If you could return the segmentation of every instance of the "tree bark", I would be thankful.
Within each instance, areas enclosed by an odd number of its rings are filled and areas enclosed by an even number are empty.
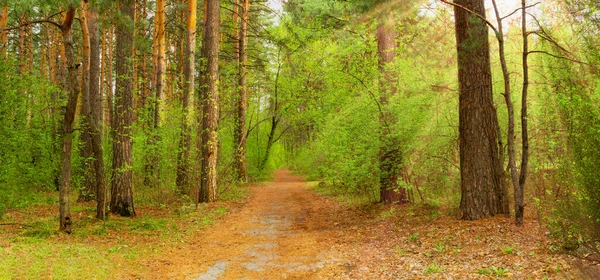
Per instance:
[[[217,164],[218,140],[217,136],[218,132],[218,68],[218,61],[220,26],[220,0],[206,0],[205,8],[206,19],[204,22],[203,34],[202,57],[206,62],[205,67],[202,73],[202,104],[203,102],[201,135],[202,143],[201,176],[201,183],[198,202],[212,202],[217,200]]]
[[[378,56],[379,56],[379,71],[380,103],[382,110],[379,117],[380,129],[379,165],[380,173],[380,203],[408,203],[405,189],[398,185],[398,180],[401,173],[401,169],[403,162],[402,147],[398,140],[394,134],[395,126],[395,120],[389,109],[389,99],[397,94],[396,77],[391,68],[395,55],[395,35],[392,12],[384,12],[380,17],[380,22],[377,28]]]
[[[75,62],[73,51],[73,41],[71,29],[75,13],[75,8],[71,7],[68,11],[61,27],[63,42],[65,49],[65,55],[64,59],[65,67],[68,72],[68,99],[60,129],[62,143],[61,164],[61,181],[59,195],[59,205],[60,231],[71,233],[70,201],[69,200],[71,177],[72,134],[73,132],[73,124],[76,112],[78,95],[80,91],[78,77],[78,70]]]
[[[93,200],[96,198],[95,166],[93,156],[91,124],[90,126],[91,112],[90,96],[89,92],[90,86],[90,37],[88,26],[88,3],[82,1],[82,8],[79,13],[82,33],[82,76],[81,99],[81,118],[80,122],[82,147],[81,148],[81,154],[83,170],[83,185],[79,192],[78,202],[85,202]]]
[[[467,220],[475,220],[485,217],[508,213],[507,204],[506,182],[503,177],[503,169],[498,146],[499,132],[496,110],[493,103],[492,86],[487,25],[475,15],[455,5],[455,23],[458,57],[459,99],[459,117],[461,184],[460,218]],[[455,3],[485,17],[484,0],[457,0]]]
[[[106,101],[106,108],[107,108],[105,116],[105,127],[110,127],[111,129],[110,133],[113,134],[112,128],[117,127],[114,123],[114,109],[113,100],[114,92],[113,73],[114,51],[114,26],[109,26],[107,34],[107,51],[108,53],[106,63],[106,74],[105,74],[107,82]],[[112,135],[113,140],[116,136]]]
[[[7,38],[7,34],[8,32],[4,30],[7,27],[8,23],[8,7],[9,6],[5,5],[1,8],[2,13],[0,13],[0,31],[1,29],[0,33],[0,55],[2,56],[6,56]]]
[[[176,183],[181,194],[187,193],[189,188],[190,156],[191,142],[189,118],[190,116],[190,98],[193,96],[195,87],[195,74],[194,76],[195,64],[196,32],[197,28],[197,0],[188,0],[187,37],[184,64],[184,84],[182,96],[182,109],[183,113],[182,120],[182,127],[181,138],[179,146],[177,173]]]
[[[136,216],[133,199],[132,176],[132,143],[131,139],[133,116],[133,82],[131,77],[133,76],[133,63],[131,60],[133,53],[133,30],[132,26],[134,15],[134,0],[120,0],[119,8],[121,13],[126,18],[117,24],[116,69],[116,90],[114,98],[114,111],[113,122],[114,126],[113,153],[113,169],[111,185],[111,195],[110,208],[111,212],[123,216]]]
[[[498,10],[495,0],[492,0],[493,5],[498,24],[496,37],[499,44],[499,57],[501,65],[504,83],[504,91],[503,95],[507,106],[508,120],[507,142],[508,148],[508,163],[509,173],[514,190],[514,195],[517,196],[520,188],[519,185],[518,172],[516,166],[515,130],[514,111],[514,105],[512,101],[512,97],[510,75],[505,54],[505,43],[504,38],[503,23]]]
[[[145,175],[144,182],[147,186],[156,187],[159,185],[160,176],[159,173],[159,159],[158,155],[155,151],[158,147],[155,145],[160,141],[158,128],[160,127],[161,107],[161,103],[164,98],[166,70],[166,43],[165,20],[165,12],[166,0],[157,0],[156,5],[155,25],[156,31],[156,40],[154,52],[156,56],[155,73],[156,77],[154,78],[156,82],[155,93],[152,103],[153,120],[150,129],[147,143],[151,151],[146,156]]]
[[[99,31],[97,21],[98,14],[93,10],[89,9],[87,18],[88,20],[88,28],[90,39],[90,54],[89,77],[89,89],[88,89],[90,109],[90,119],[89,123],[91,135],[95,181],[95,186],[94,190],[97,203],[96,217],[101,220],[105,219],[106,213],[106,181],[104,171],[103,151],[102,142],[102,118],[103,110],[101,84],[101,63],[100,59],[101,47],[99,40]]]
[[[248,25],[250,5],[250,0],[243,0],[239,37],[238,39],[239,47],[235,51],[239,51],[238,60],[238,89],[239,93],[236,97],[237,114],[235,115],[234,126],[234,143],[235,158],[236,175],[239,182],[246,183],[247,181],[246,147],[246,126],[247,104],[247,71],[248,57],[247,53],[248,45]]]
[[[19,55],[20,59],[19,60],[21,75],[23,75],[27,74],[27,57],[26,38],[27,36],[26,27],[24,24],[26,21],[26,17],[24,13],[20,16],[19,20],[21,25],[22,25],[19,29],[18,37],[19,41]]]
[[[528,125],[528,110],[527,103],[529,83],[528,58],[529,53],[528,46],[527,15],[526,0],[521,0],[522,10],[522,21],[523,51],[522,59],[523,75],[522,98],[521,116],[522,136],[522,155],[518,188],[519,190],[515,189],[515,221],[517,225],[523,225],[523,220],[525,203],[524,202],[524,190],[527,176],[527,172],[529,157]]]

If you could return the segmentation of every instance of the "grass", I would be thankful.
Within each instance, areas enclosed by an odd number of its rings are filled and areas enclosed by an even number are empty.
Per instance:
[[[508,248],[504,248],[502,251],[505,255],[512,254],[515,252],[514,248],[510,247],[506,247]]]
[[[477,273],[481,275],[489,275],[493,272],[490,269],[486,268],[482,268],[478,269]]]
[[[492,266],[491,269],[492,272],[498,277],[503,277],[508,271],[507,269],[499,267]]]
[[[308,188],[314,189],[317,193],[335,198],[336,200],[345,205],[350,206],[364,206],[372,204],[374,195],[366,193],[362,194],[350,192],[342,191],[335,184],[331,183],[322,182],[316,181],[308,181],[307,184]]]
[[[444,243],[440,242],[439,242],[435,244],[433,250],[441,254],[443,254],[446,248],[446,245]]]
[[[105,221],[96,220],[93,216],[95,208],[84,205],[76,205],[72,208],[73,234],[69,235],[58,232],[58,222],[54,212],[56,209],[51,206],[44,208],[34,207],[10,214],[16,217],[6,217],[23,222],[18,226],[13,226],[5,231],[0,232],[0,279],[99,279],[136,278],[132,275],[148,273],[148,268],[138,264],[160,252],[162,249],[184,241],[186,237],[198,234],[199,231],[213,224],[229,212],[229,207],[236,203],[221,202],[207,206],[203,205],[185,213],[179,213],[175,210],[182,206],[171,206],[138,208],[138,216],[133,218],[111,216]],[[120,275],[122,270],[118,267],[128,267],[127,275]]]
[[[443,271],[444,271],[444,267],[436,263],[431,263],[433,264],[428,265],[424,271],[424,274],[428,274],[439,273]]]
[[[416,232],[412,234],[411,234],[408,239],[410,242],[414,242],[418,240],[419,238],[419,234],[420,233]]]

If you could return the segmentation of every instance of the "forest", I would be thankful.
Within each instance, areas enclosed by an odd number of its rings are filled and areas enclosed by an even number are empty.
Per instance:
[[[598,279],[600,258],[600,2],[591,0],[192,0],[0,0],[0,279],[496,279]]]

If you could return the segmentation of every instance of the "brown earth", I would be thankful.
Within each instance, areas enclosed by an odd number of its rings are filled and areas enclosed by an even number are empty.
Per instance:
[[[534,218],[526,218],[524,227],[515,227],[510,219],[502,217],[473,222],[458,221],[438,209],[412,206],[383,206],[379,205],[347,206],[329,197],[317,194],[299,177],[291,174],[287,169],[275,172],[275,180],[268,184],[251,187],[251,195],[247,204],[196,236],[190,238],[177,247],[166,248],[160,255],[148,260],[143,264],[153,268],[153,275],[136,275],[135,278],[176,279],[467,279],[492,279],[498,277],[518,279],[585,279],[571,264],[572,262],[566,255],[549,253],[550,242],[544,230]]]

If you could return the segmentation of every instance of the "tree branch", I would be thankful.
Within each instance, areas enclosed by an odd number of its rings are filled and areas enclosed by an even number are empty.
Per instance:
[[[584,65],[592,66],[588,63],[584,62],[574,59],[564,56],[557,55],[550,53],[546,51],[538,50],[533,50],[535,51],[530,51],[526,54],[534,54],[536,53],[541,54],[545,54],[555,58],[562,59],[577,63]]]
[[[364,81],[359,78],[353,74],[342,70],[337,70],[352,77],[358,81],[367,91],[372,98],[375,103],[376,103],[380,117],[384,122],[385,125],[388,130],[388,134],[389,132],[391,135],[391,131],[389,125],[387,121],[384,117],[383,118],[384,114],[382,107],[380,103],[377,99],[375,95],[367,86],[364,82]]]
[[[513,15],[517,12],[523,9],[523,7],[519,7],[512,12],[505,16],[500,18],[500,20],[503,20]],[[534,7],[541,3],[542,2],[537,2],[537,3],[524,7],[526,9]]]
[[[495,33],[496,34],[498,34],[498,31],[495,26],[482,15],[479,14],[468,8],[458,4],[451,2],[446,1],[448,0],[438,0],[449,5],[456,7],[465,11],[476,16],[492,29]]]
[[[33,24],[44,23],[49,23],[53,25],[62,30],[62,25],[49,19],[41,19],[43,20],[38,20],[26,22],[21,24],[17,26],[4,28],[5,29],[0,30],[0,32],[10,31],[13,30],[28,26]]]

